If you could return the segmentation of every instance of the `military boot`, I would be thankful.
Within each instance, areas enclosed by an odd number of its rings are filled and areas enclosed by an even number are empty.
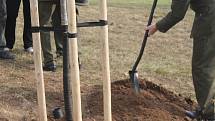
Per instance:
[[[185,111],[185,115],[190,118],[193,119],[197,119],[199,121],[198,119],[201,119],[202,115],[202,110],[199,108],[198,108],[194,111]]]
[[[204,115],[201,109],[197,109],[194,111],[185,111],[185,115],[193,120],[196,119],[198,121],[215,121],[214,117],[210,116],[208,116]]]
[[[197,119],[200,115],[198,112],[194,111],[186,111],[185,114],[186,116],[192,119]]]
[[[47,64],[43,66],[43,70],[46,71],[50,71],[55,72],[57,67],[56,66],[55,64],[51,63],[49,64]]]

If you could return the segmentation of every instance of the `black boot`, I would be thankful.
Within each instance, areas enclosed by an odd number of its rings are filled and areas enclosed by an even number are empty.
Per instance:
[[[43,66],[43,70],[46,71],[50,71],[55,72],[56,70],[56,65],[54,64],[47,64]]]
[[[0,50],[0,59],[9,59],[14,60],[15,59],[15,55],[13,54],[9,51],[4,50]]]
[[[190,118],[193,119],[201,119],[202,117],[202,110],[200,109],[196,109],[196,111],[185,111],[185,115]]]

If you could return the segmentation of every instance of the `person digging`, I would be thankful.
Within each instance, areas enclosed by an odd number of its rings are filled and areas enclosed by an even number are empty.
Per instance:
[[[185,114],[189,117],[198,121],[215,121],[215,0],[172,0],[171,11],[163,18],[155,24],[150,25],[145,29],[149,31],[149,36],[152,36],[157,30],[164,33],[166,32],[175,25],[183,19],[187,11],[189,6],[195,12],[195,16],[193,25],[191,33],[191,37],[193,38],[193,45],[192,68],[192,74],[196,97],[199,107],[194,111],[186,111]]]

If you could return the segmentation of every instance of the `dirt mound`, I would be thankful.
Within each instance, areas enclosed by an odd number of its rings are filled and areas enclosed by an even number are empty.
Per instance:
[[[151,82],[143,80],[140,81],[141,92],[139,94],[135,94],[133,89],[129,80],[123,80],[112,83],[112,107],[113,121],[189,121],[185,117],[184,110],[188,110],[193,109],[195,103],[189,99],[185,99],[184,97],[177,95]],[[36,97],[36,90],[28,88],[16,87],[0,87],[1,91],[0,96],[0,102],[3,104],[0,104],[0,121],[39,121],[38,116],[37,104]],[[104,121],[103,116],[103,91],[101,85],[91,86],[85,84],[81,84],[82,96],[82,101],[83,121]],[[49,89],[46,92],[47,109],[49,121],[60,121],[58,120],[54,120],[52,114],[53,108],[58,106],[63,108],[63,97],[62,90],[58,91]],[[54,89],[58,89],[57,88],[54,83],[58,81],[46,81],[53,85]],[[61,121],[66,121],[62,119],[61,119]]]
[[[146,81],[142,80],[140,82],[141,91],[139,94],[135,94],[132,88],[129,80],[123,80],[112,83],[112,109],[113,121],[189,121],[185,117],[184,110],[188,109],[192,109],[195,104],[192,100],[186,99],[167,90],[151,82]],[[0,113],[0,121],[12,121],[19,120],[34,121],[38,121],[37,110],[37,103],[31,103],[34,99],[31,97],[36,97],[36,92],[32,92],[31,90],[23,88],[21,91],[24,92],[25,98],[16,95],[12,96],[9,92],[2,94],[0,97],[6,99],[5,95],[9,95],[12,97],[7,100],[3,101],[7,104],[1,105],[1,109],[5,109]],[[103,116],[103,91],[101,85],[91,86],[86,85],[82,84],[82,103],[83,121],[104,121]],[[47,109],[49,121],[65,121],[65,119],[58,120],[54,120],[52,114],[53,108],[56,106],[64,107],[63,101],[63,97],[62,93],[51,92],[47,91],[46,93],[47,105]],[[8,114],[8,112],[4,106],[9,106],[10,104],[11,107]],[[10,93],[18,89],[12,88],[14,89],[10,89]],[[23,115],[22,110],[27,110]],[[16,113],[12,112],[16,109]]]
[[[129,80],[123,80],[112,83],[112,112],[114,121],[188,121],[184,114],[184,110],[192,108],[193,102],[190,100],[184,98],[169,91],[150,82],[142,80],[140,85],[142,90],[140,94],[135,94],[132,89]],[[102,102],[103,98],[102,86],[96,86],[91,90],[87,92],[92,92],[87,95],[85,108],[84,115],[84,121],[103,121],[103,106]]]

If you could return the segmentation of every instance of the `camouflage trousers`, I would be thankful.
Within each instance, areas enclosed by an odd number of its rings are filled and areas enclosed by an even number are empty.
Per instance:
[[[7,15],[6,8],[6,0],[0,0],[0,49],[4,48],[6,44],[5,37],[4,37],[6,22]]]
[[[214,5],[205,13],[196,13],[192,31],[192,35],[194,40],[193,43],[193,51],[192,66],[192,70],[193,80],[196,96],[198,103],[202,110],[203,116],[205,118],[209,120],[215,120],[215,25],[215,5]]]

